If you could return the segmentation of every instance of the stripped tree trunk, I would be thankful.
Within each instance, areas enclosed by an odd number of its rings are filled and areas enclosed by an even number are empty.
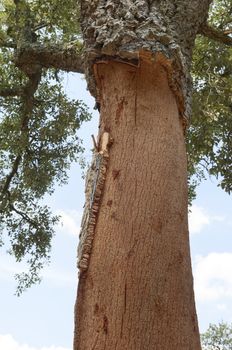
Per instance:
[[[206,19],[209,1],[128,1],[82,1],[83,32],[86,43],[86,73],[90,88],[101,108],[100,129],[90,179],[87,183],[86,204],[80,240],[79,257],[80,278],[76,305],[74,350],[138,350],[143,349],[172,350],[199,350],[200,343],[194,299],[189,245],[187,215],[187,172],[184,130],[189,113],[190,95],[189,70],[194,39],[199,27]]]

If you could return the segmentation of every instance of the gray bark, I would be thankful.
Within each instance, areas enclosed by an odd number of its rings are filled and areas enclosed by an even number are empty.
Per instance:
[[[24,71],[30,69],[34,66],[39,66],[47,68],[52,68],[80,73],[84,73],[83,66],[84,68],[81,46],[79,43],[71,45],[62,46],[56,45],[43,45],[39,43],[25,43],[19,48],[17,48],[15,60],[16,65]]]
[[[154,55],[159,52],[164,56],[164,65],[168,71],[169,78],[169,82],[176,97],[180,113],[185,119],[189,119],[191,112],[191,81],[189,72],[191,63],[192,52],[196,35],[200,28],[205,22],[207,18],[209,6],[212,0],[195,0],[191,1],[181,0],[96,0],[89,1],[81,0],[81,13],[82,29],[85,42],[86,56],[86,74],[89,84],[89,88],[93,95],[98,99],[98,93],[96,89],[93,72],[93,63],[98,60],[109,59],[129,60],[139,65],[139,58],[142,52],[148,51]]]

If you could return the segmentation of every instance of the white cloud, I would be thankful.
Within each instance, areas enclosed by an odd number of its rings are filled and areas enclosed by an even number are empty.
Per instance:
[[[227,298],[232,298],[232,275],[231,271],[232,265],[232,253],[211,253],[204,257],[198,256],[196,259],[194,266],[194,282],[196,298],[199,301],[218,301],[220,306],[220,300]]]
[[[204,208],[201,207],[196,205],[194,205],[190,208],[191,212],[189,214],[189,228],[190,234],[193,234],[200,233],[205,227],[206,226],[215,222],[221,222],[225,221],[225,217],[220,215],[209,215]]]
[[[77,282],[77,272],[74,268],[72,272],[62,269],[56,267],[51,265],[47,267],[45,266],[41,273],[42,277],[51,283],[61,286],[66,286],[68,285],[75,286]],[[14,258],[8,254],[2,254],[0,262],[0,279],[9,282],[15,282],[14,278],[14,274],[21,273],[28,270],[28,266],[22,262],[21,263],[15,262]],[[0,346],[0,350],[2,349]]]
[[[217,222],[221,222],[225,221],[225,216],[215,215],[217,216],[213,216],[212,219],[212,220]]]
[[[8,254],[4,253],[1,254],[0,267],[0,279],[2,279],[6,281],[12,281],[12,278],[14,274],[20,273],[24,271],[25,269],[25,264],[21,263],[16,263],[13,257]]]
[[[189,214],[189,229],[191,234],[198,233],[202,230],[204,226],[209,224],[210,222],[210,218],[205,212],[203,208],[195,205],[194,204],[191,208],[191,212]]]
[[[223,304],[219,303],[221,304],[217,304],[216,306],[219,311],[225,311],[227,309],[227,305],[222,303]]]
[[[20,344],[9,334],[5,334],[7,335],[0,335],[0,349],[5,350],[72,350],[70,349],[58,346],[54,346],[54,345],[46,347],[32,347],[26,344]]]
[[[59,229],[62,233],[76,236],[79,234],[80,230],[81,220],[82,216],[82,212],[81,212],[74,210],[66,210],[68,211],[62,210],[61,209],[56,211],[56,214],[61,216],[59,225],[58,226]]]

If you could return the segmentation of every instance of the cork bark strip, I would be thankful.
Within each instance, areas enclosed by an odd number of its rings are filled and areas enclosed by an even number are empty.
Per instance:
[[[142,61],[138,68],[116,62],[98,65],[99,86],[101,93],[101,109],[100,134],[107,130],[114,140],[111,150],[101,203],[93,241],[91,256],[87,273],[80,276],[76,306],[74,349],[79,350],[178,350],[201,350],[195,308],[189,246],[187,214],[187,177],[186,154],[182,125],[179,116],[176,100],[168,84],[168,78],[165,69],[157,62]]]
[[[100,140],[100,144],[97,150],[95,146],[92,162],[88,171],[86,179],[85,197],[85,204],[84,211],[81,224],[81,229],[79,237],[78,256],[78,267],[81,273],[87,271],[93,243],[95,230],[98,214],[100,209],[101,199],[103,194],[108,162],[109,158],[109,146],[111,141],[110,136],[108,132],[104,132]]]
[[[86,0],[81,0],[81,24],[83,36],[85,44],[85,71],[89,89],[92,94],[98,98],[98,89],[95,83],[93,71],[93,65],[96,60],[106,57],[113,59],[117,58],[126,61],[134,61],[138,60],[140,51],[148,51],[154,54],[160,53],[172,62],[173,73],[170,77],[172,84],[183,103],[180,113],[187,121],[191,114],[191,86],[190,69],[194,44],[199,27],[206,21],[208,13],[209,6],[212,0],[195,0],[189,1],[185,0],[125,0],[96,0],[92,1]]]

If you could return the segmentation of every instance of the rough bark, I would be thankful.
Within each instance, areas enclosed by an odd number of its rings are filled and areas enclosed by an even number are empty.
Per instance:
[[[191,57],[195,39],[198,30],[207,19],[209,5],[212,0],[194,0],[190,2],[185,0],[138,0],[134,1],[130,0],[94,0],[94,1],[81,1],[81,11],[82,29],[85,42],[87,63],[86,68],[86,72],[90,90],[98,99],[98,94],[93,73],[93,62],[99,59],[103,59],[104,55],[115,59],[130,60],[139,63],[140,52],[145,50],[154,53],[161,52],[170,63],[172,69],[169,75],[169,82],[177,98],[179,108],[181,116],[188,119],[191,113],[191,80],[189,74],[191,62]]]
[[[200,346],[194,302],[188,235],[187,212],[186,153],[182,126],[175,98],[169,86],[166,70],[162,66],[162,61],[151,62],[149,56],[145,55],[142,59],[139,67],[115,62],[99,63],[96,68],[101,92],[101,113],[100,136],[107,131],[114,140],[109,152],[108,166],[103,194],[95,230],[91,256],[88,270],[81,273],[76,308],[74,350],[133,350],[146,349],[168,350],[172,349],[185,350],[199,350]]]
[[[54,68],[66,71],[70,71],[80,73],[84,73],[84,68],[82,52],[82,47],[79,43],[75,44],[70,44],[66,46],[52,45],[44,45],[37,43],[27,43],[29,44],[24,44],[19,48],[17,50],[16,54],[15,61],[18,67],[23,67],[23,70],[28,69],[32,66],[37,65],[47,68]]]

